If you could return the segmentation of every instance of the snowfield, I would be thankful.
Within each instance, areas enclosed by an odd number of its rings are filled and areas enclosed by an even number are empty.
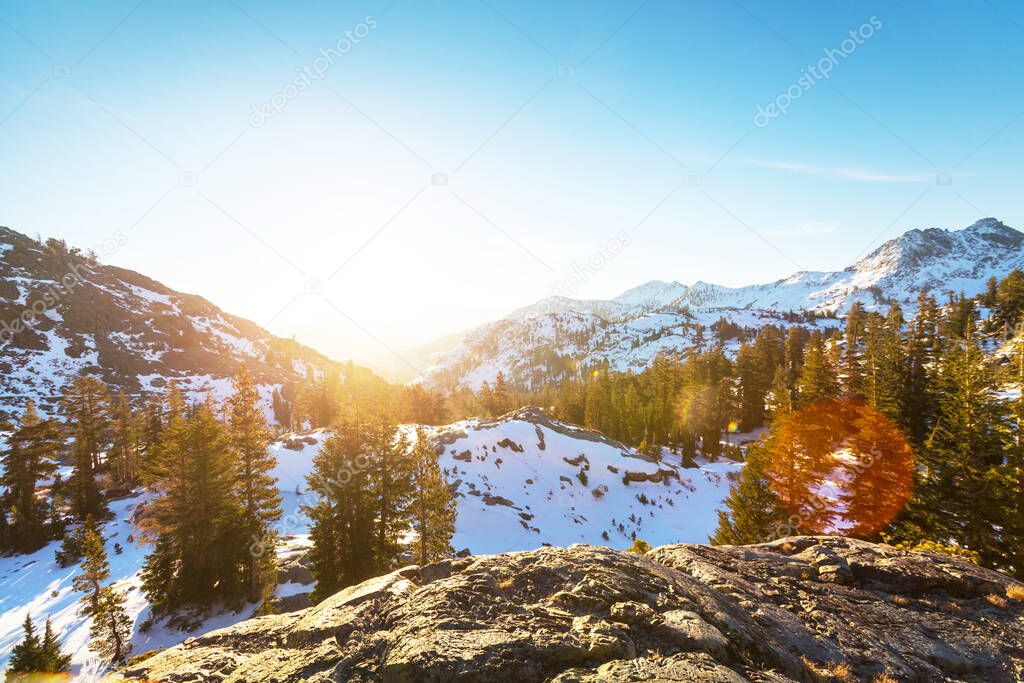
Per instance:
[[[634,536],[655,545],[677,542],[704,543],[717,525],[716,511],[728,491],[730,479],[743,465],[726,460],[683,469],[678,457],[664,450],[661,462],[650,462],[631,449],[594,432],[552,420],[536,409],[524,409],[497,420],[473,419],[425,430],[443,449],[438,460],[455,492],[458,510],[453,547],[481,554],[534,549],[541,546],[586,543],[622,548],[630,547]],[[33,554],[0,558],[0,668],[5,667],[12,647],[20,640],[26,612],[40,625],[49,616],[77,672],[96,670],[87,646],[90,623],[78,613],[81,595],[70,588],[79,567],[59,568],[53,557],[61,542],[55,541]],[[192,633],[170,630],[158,623],[145,634],[138,629],[151,615],[137,576],[149,547],[133,543],[132,511],[148,495],[139,489],[137,495],[109,503],[114,517],[103,529],[113,582],[128,593],[127,607],[135,622],[133,654],[177,644],[188,638],[250,618],[256,605],[234,612],[214,614]],[[287,435],[270,446],[278,461],[274,472],[281,490],[283,515],[276,528],[283,540],[277,551],[282,561],[301,556],[308,546],[309,521],[300,508],[316,499],[304,480],[311,471],[313,458],[330,434],[325,429]],[[286,581],[278,586],[277,598],[309,593],[313,586]],[[413,439],[415,424],[401,427]]]

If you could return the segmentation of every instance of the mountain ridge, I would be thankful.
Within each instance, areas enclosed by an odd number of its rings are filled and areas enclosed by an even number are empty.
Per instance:
[[[129,269],[100,263],[95,257],[54,239],[38,241],[9,228],[0,229],[0,412],[19,413],[28,397],[52,414],[63,388],[80,373],[94,374],[113,390],[138,395],[160,391],[173,379],[196,401],[210,393],[221,399],[229,391],[230,379],[244,361],[249,367],[268,406],[273,389],[328,372],[341,372],[342,364],[296,341],[277,337],[255,323],[224,311],[200,295],[181,293],[145,275]]]
[[[893,300],[912,316],[919,292],[980,294],[991,276],[1004,276],[1014,268],[1024,268],[1024,234],[989,216],[958,230],[938,228],[913,229],[887,241],[841,271],[801,271],[768,283],[731,287],[700,281],[687,285],[676,281],[650,280],[608,300],[550,297],[515,310],[503,318],[478,326],[415,380],[431,386],[479,388],[484,381],[493,383],[498,371],[521,386],[534,386],[560,367],[574,368],[608,364],[614,370],[643,370],[660,353],[681,353],[692,347],[698,326],[707,329],[721,319],[741,327],[757,327],[767,323],[821,328],[836,327],[855,302],[869,310],[884,311]]]

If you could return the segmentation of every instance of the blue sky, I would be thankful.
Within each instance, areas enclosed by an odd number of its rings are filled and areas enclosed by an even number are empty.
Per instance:
[[[652,278],[737,285],[846,266],[885,239],[913,227],[961,227],[989,214],[1024,227],[1020,160],[1024,151],[1024,95],[1018,66],[1024,57],[1024,9],[1006,0],[947,2],[510,2],[505,0],[268,3],[252,0],[0,3],[0,224],[86,247],[125,242],[102,259],[205,296],[224,308],[339,357],[368,361],[493,318],[546,295],[625,230],[630,243],[568,294],[606,298]],[[754,121],[761,111],[789,91],[787,113]],[[828,78],[808,77],[806,68],[835,53]]]

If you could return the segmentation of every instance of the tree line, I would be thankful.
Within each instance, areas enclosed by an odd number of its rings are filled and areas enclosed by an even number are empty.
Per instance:
[[[121,662],[128,656],[134,623],[125,609],[125,593],[112,585],[102,524],[111,518],[108,499],[143,489],[151,494],[133,510],[134,540],[150,546],[141,571],[142,589],[156,617],[169,617],[169,624],[187,627],[214,609],[240,609],[253,602],[269,610],[277,582],[276,549],[282,502],[270,447],[273,436],[252,377],[243,365],[233,382],[233,392],[221,405],[211,400],[190,404],[173,382],[165,393],[134,409],[123,396],[113,401],[100,380],[84,374],[69,386],[61,402],[61,419],[42,417],[31,402],[13,425],[2,456],[4,492],[0,498],[0,546],[4,552],[31,553],[58,537],[63,539],[55,557],[60,566],[80,565],[72,587],[83,594],[81,612],[92,619],[90,646],[104,661]],[[362,387],[339,382],[328,402],[339,411],[328,416],[333,432],[315,458],[305,510],[312,523],[312,571],[318,582],[314,596],[317,601],[348,585],[390,569],[402,561],[430,562],[449,554],[456,509],[433,447],[421,430],[411,439],[398,425],[395,412],[380,404],[381,395],[357,394]],[[10,672],[40,671],[37,666],[66,663],[50,634],[40,640],[28,617],[25,637]],[[66,482],[56,471],[63,462],[72,465]],[[413,541],[403,542],[411,529]]]

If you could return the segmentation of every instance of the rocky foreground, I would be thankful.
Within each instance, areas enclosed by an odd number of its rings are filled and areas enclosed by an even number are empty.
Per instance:
[[[796,537],[768,544],[742,547],[664,546],[641,556],[588,545],[450,560],[423,567],[409,567],[345,590],[307,610],[255,619],[191,640],[119,672],[111,680],[202,681],[536,681],[578,682],[659,680],[664,681],[1006,681],[1024,681],[1024,585],[971,564],[928,553],[906,553],[886,546],[830,537]]]

